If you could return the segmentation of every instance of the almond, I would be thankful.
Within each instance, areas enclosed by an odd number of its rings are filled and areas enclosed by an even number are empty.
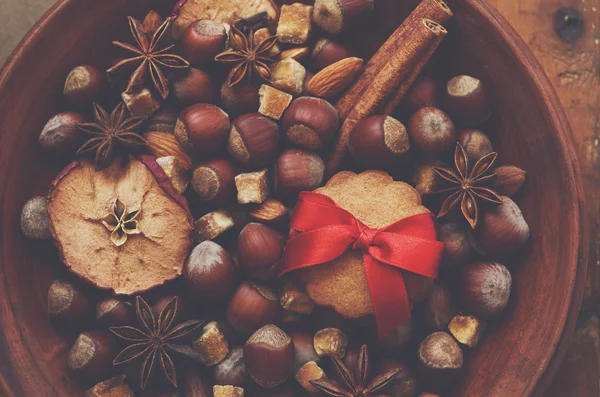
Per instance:
[[[251,217],[257,220],[268,224],[275,223],[283,218],[287,213],[287,208],[280,202],[273,199],[269,199],[264,202],[257,208],[250,212]]]
[[[349,57],[341,60],[325,68],[315,75],[308,83],[307,90],[309,94],[319,97],[326,98],[334,97],[344,91],[354,80],[356,76],[363,66],[363,60],[355,57]]]
[[[168,156],[173,156],[176,158],[186,171],[190,171],[192,167],[192,160],[184,151],[182,147],[176,139],[174,135],[172,134],[160,132],[147,132],[144,136],[147,141],[147,147],[151,154],[158,158]]]
[[[493,172],[496,174],[496,178],[493,184],[493,187],[498,194],[511,197],[522,187],[526,179],[526,172],[518,167],[512,166],[502,166],[495,168]]]

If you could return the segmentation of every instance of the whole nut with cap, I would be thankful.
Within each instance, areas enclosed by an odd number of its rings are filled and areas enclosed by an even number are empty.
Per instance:
[[[458,124],[470,126],[475,126],[484,123],[490,118],[491,112],[491,105],[489,101],[487,89],[484,84],[480,79],[466,75],[458,75],[449,80],[446,86],[444,102],[444,108]]]
[[[356,124],[349,137],[348,148],[352,156],[362,165],[369,168],[385,168],[394,165],[410,149],[410,142],[407,130],[403,124],[397,120],[387,115],[376,115],[365,118]]]
[[[294,100],[285,112],[282,126],[285,133],[290,140],[295,144],[306,149],[317,150],[322,150],[330,144],[335,136],[339,127],[339,119],[336,109],[328,102],[320,98],[308,97],[301,97]]]
[[[425,303],[424,317],[429,326],[436,330],[445,330],[455,313],[451,292],[446,286],[440,283],[436,283],[431,294]]]
[[[46,197],[39,196],[32,198],[26,202],[22,209],[20,218],[21,230],[26,237],[35,240],[44,240],[50,238],[51,234],[49,224],[49,216]]]
[[[284,199],[293,199],[302,191],[313,190],[321,185],[324,177],[325,166],[321,157],[314,153],[302,150],[294,149],[289,149],[282,152],[275,165],[274,178],[274,187],[277,194]]]
[[[444,243],[444,250],[442,259],[442,263],[444,266],[456,268],[456,267],[463,266],[468,263],[473,254],[472,246],[469,237],[467,226],[461,223],[444,223],[438,225],[438,240]]]
[[[215,103],[217,99],[217,86],[214,80],[214,77],[202,70],[192,67],[178,73],[173,80],[172,84],[173,88],[173,93],[179,104],[184,107],[200,103]]]
[[[493,146],[488,136],[480,130],[470,129],[463,129],[458,134],[458,141],[464,149],[470,161],[474,164],[481,158],[486,155],[493,152]]]
[[[115,326],[122,326],[130,324],[134,319],[135,317],[133,309],[130,303],[115,297],[109,297],[99,302],[96,308],[96,320],[102,325],[106,327]]]
[[[107,333],[100,331],[93,330],[87,331],[79,335],[68,354],[68,359],[67,363],[69,368],[74,374],[78,378],[85,382],[94,383],[107,379],[113,371],[112,361],[115,356],[115,352],[113,342],[111,338]]]
[[[201,201],[205,203],[222,205],[235,202],[236,192],[234,179],[237,174],[237,169],[232,162],[225,158],[218,158],[209,160],[199,164],[194,170],[192,178],[192,186],[194,190],[198,195]]]
[[[375,5],[374,0],[316,0],[313,13],[313,22],[320,26],[324,30],[330,33],[338,34],[357,24],[359,22],[365,20],[374,9]]]
[[[208,306],[213,305],[218,305],[224,303],[232,296],[238,282],[238,270],[231,255],[220,245],[212,241],[204,241],[197,245],[190,254],[184,265],[183,272],[183,278],[188,297],[194,301]]]
[[[100,102],[106,92],[107,82],[104,73],[96,67],[89,65],[80,65],[71,70],[66,79],[64,86],[63,93],[66,99],[74,106],[80,108],[88,106],[95,102]]]
[[[211,63],[214,61],[214,57],[224,50],[228,39],[228,34],[225,25],[211,20],[196,20],[187,26],[181,38],[181,49],[186,59],[192,64],[199,65]]]
[[[80,325],[88,319],[91,308],[91,303],[85,292],[74,284],[63,280],[55,280],[50,286],[48,293],[48,303],[47,305],[49,317],[54,320],[57,320],[69,326]]]
[[[438,92],[439,88],[435,80],[431,76],[425,75],[420,75],[415,81],[406,95],[405,100],[405,104],[410,112],[414,112],[423,107],[436,107],[438,104]]]
[[[424,107],[416,111],[410,118],[407,125],[408,133],[414,145],[424,152],[436,154],[449,150],[454,147],[457,139],[455,127],[453,122],[445,112],[435,107]]]
[[[40,144],[43,149],[50,152],[62,154],[67,154],[75,152],[80,142],[80,135],[76,125],[85,121],[84,115],[74,112],[64,112],[51,117],[42,130],[39,139]]]
[[[316,70],[321,70],[343,59],[349,58],[353,56],[352,52],[344,46],[327,38],[321,38],[314,46],[311,56],[311,62]]]
[[[251,278],[258,280],[265,281],[274,276],[281,259],[285,242],[283,235],[268,226],[258,223],[250,223],[243,228],[238,237],[236,253],[241,268],[248,273]]]
[[[272,160],[276,156],[279,142],[279,127],[275,121],[258,113],[251,113],[240,116],[232,122],[229,138],[228,149],[230,155],[243,166],[256,168],[268,165]]]
[[[418,369],[423,382],[430,388],[436,390],[445,390],[448,386],[457,381],[457,376],[464,363],[463,352],[458,344],[451,335],[445,332],[435,332],[424,339],[419,346],[418,353]]]
[[[462,297],[463,304],[467,307],[470,312],[483,318],[490,318],[498,315],[506,308],[511,294],[512,284],[512,278],[508,269],[502,264],[495,262],[474,262],[464,268],[461,275]]]
[[[244,358],[247,370],[251,378],[260,386],[264,388],[273,388],[284,383],[293,373],[294,369],[294,346],[290,337],[283,331],[275,325],[269,324],[256,331],[247,341],[244,346]]]
[[[230,128],[230,122],[228,114],[218,107],[211,104],[201,103],[187,107],[180,113],[174,132],[176,138],[186,151],[200,155],[213,155],[225,145]]]
[[[278,296],[270,289],[266,287],[252,282],[244,281],[238,288],[228,305],[226,313],[226,317],[229,324],[239,333],[243,335],[249,335],[257,329],[267,324],[274,323],[280,309]]]

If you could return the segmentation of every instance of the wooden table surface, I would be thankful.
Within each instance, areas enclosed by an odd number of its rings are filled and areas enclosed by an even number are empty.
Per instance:
[[[489,0],[502,12],[529,45],[544,67],[560,97],[570,120],[585,181],[591,236],[587,283],[583,306],[577,327],[568,352],[554,381],[545,397],[600,397],[600,169],[600,0]],[[21,38],[55,0],[0,0],[0,61],[1,65]]]

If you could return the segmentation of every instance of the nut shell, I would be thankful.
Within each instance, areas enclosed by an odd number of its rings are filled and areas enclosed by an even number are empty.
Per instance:
[[[496,262],[474,262],[463,269],[461,276],[462,286],[462,296],[463,304],[474,314],[484,318],[488,318],[496,316],[502,312],[507,306],[511,294],[512,280],[510,272],[504,265]]]
[[[273,388],[282,384],[293,374],[294,366],[294,345],[290,337],[283,331],[274,325],[266,325],[258,330],[249,338],[244,346],[244,358],[247,370],[251,378],[260,386],[264,388]]]
[[[323,99],[311,97],[302,97],[294,100],[285,113],[282,126],[285,133],[290,140],[295,144],[301,147],[311,150],[320,150],[328,146],[332,141],[336,134],[339,127],[339,120],[337,112],[331,104]]]
[[[205,19],[203,20],[198,20],[188,25],[183,34],[181,40],[181,49],[185,57],[191,64],[198,65],[212,63],[216,55],[223,51],[228,40],[228,35],[224,24]]]
[[[277,153],[279,138],[279,127],[276,122],[258,113],[251,113],[236,118],[232,123],[228,147],[229,154],[237,161],[244,166],[256,168],[262,167],[268,165]]]
[[[225,145],[230,128],[230,123],[228,114],[221,109],[211,104],[202,103],[189,106],[180,113],[174,132],[176,138],[186,151],[194,153],[198,155],[213,155]]]
[[[283,236],[278,232],[268,226],[258,223],[250,223],[243,228],[238,237],[236,251],[239,264],[252,278],[264,281],[274,276],[282,255],[285,241]]]
[[[192,186],[194,190],[198,195],[201,201],[211,204],[212,203],[222,205],[235,201],[236,192],[234,179],[237,174],[237,169],[228,159],[222,158],[205,161],[198,165],[194,170],[192,178]]]
[[[368,168],[387,168],[397,163],[410,148],[409,136],[405,127],[401,122],[389,116],[383,115],[374,115],[366,118],[362,120],[355,126],[350,135],[348,143],[348,147],[351,154],[359,163]]]

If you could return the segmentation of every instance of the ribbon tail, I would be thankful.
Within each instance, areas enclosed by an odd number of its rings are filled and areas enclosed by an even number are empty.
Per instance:
[[[384,264],[378,261],[366,252],[363,257],[365,272],[369,287],[375,317],[377,325],[379,339],[393,331],[396,327],[410,318],[411,314],[409,300],[403,276],[399,270]]]

